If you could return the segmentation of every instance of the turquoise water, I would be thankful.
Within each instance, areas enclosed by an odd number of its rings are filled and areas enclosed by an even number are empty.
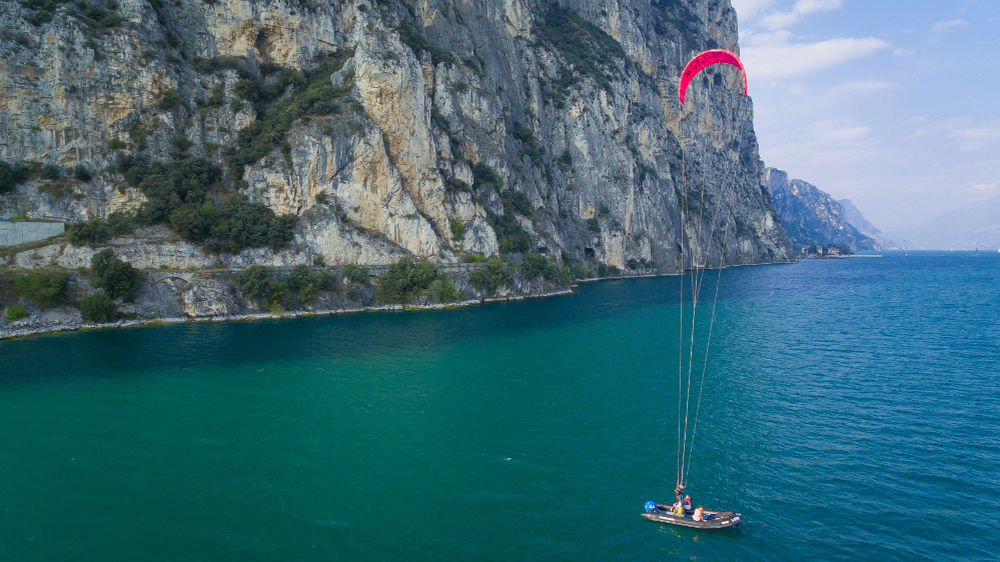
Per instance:
[[[676,476],[677,278],[625,280],[581,285],[575,295],[442,311],[402,312],[232,324],[199,324],[63,334],[0,343],[0,560],[277,560],[606,559],[675,558],[719,559],[994,558],[1000,551],[1000,255],[910,253],[877,259],[817,260],[790,265],[730,269],[722,277],[718,315],[689,488],[697,503],[742,511],[747,522],[737,529],[710,533],[661,526],[639,517],[646,499],[668,499]]]

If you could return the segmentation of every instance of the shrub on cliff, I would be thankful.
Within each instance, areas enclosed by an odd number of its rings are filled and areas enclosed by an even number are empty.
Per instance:
[[[345,279],[346,280],[351,283],[369,283],[370,277],[367,266],[360,266],[356,264],[345,264],[342,269],[342,273]]]
[[[547,9],[538,23],[537,31],[541,40],[558,50],[564,60],[571,65],[575,74],[561,69],[558,85],[562,91],[575,84],[584,76],[592,76],[602,88],[607,88],[615,74],[614,61],[622,61],[626,59],[624,51],[621,44],[601,29],[583,18],[573,9],[552,4]]]
[[[91,263],[91,274],[94,284],[105,291],[113,299],[121,298],[128,302],[132,302],[142,283],[143,277],[142,273],[127,262],[116,258],[110,249],[106,249],[92,256]]]
[[[482,162],[478,162],[472,166],[472,170],[474,177],[474,184],[476,187],[484,185],[491,187],[498,191],[502,189],[504,184],[504,180],[496,170]]]
[[[291,215],[277,216],[264,204],[248,202],[242,194],[225,194],[221,169],[206,160],[185,156],[185,143],[176,142],[174,147],[175,159],[170,163],[149,161],[146,157],[126,155],[119,158],[118,168],[128,183],[140,189],[147,199],[136,215],[136,221],[145,224],[168,223],[184,240],[203,245],[208,251],[235,253],[247,248],[269,247],[276,250],[285,246],[292,240],[296,218]]]
[[[517,221],[513,212],[506,212],[502,215],[497,215],[492,213],[488,213],[487,220],[496,233],[499,247],[501,252],[506,253],[525,253],[531,248],[531,240],[529,235]]]
[[[285,280],[285,285],[289,291],[293,293],[300,304],[310,304],[314,302],[319,292],[340,290],[340,281],[335,275],[326,271],[313,271],[305,265],[299,265],[292,269]]]
[[[558,263],[553,259],[549,258],[538,253],[530,253],[525,255],[522,264],[522,272],[525,278],[529,280],[533,280],[541,277],[549,281],[565,285],[569,284],[572,278],[570,265],[566,262]]]
[[[464,234],[464,230],[465,226],[463,221],[458,218],[452,218],[450,221],[450,227],[453,241],[460,241]]]
[[[6,317],[8,321],[15,321],[23,319],[29,316],[29,313],[26,307],[22,305],[10,305],[6,311]]]
[[[234,93],[240,98],[252,103],[259,114],[257,119],[238,133],[235,148],[227,150],[225,159],[231,177],[235,180],[243,177],[245,166],[253,164],[287,142],[287,134],[296,121],[311,116],[326,115],[339,111],[337,99],[345,97],[349,91],[348,87],[332,87],[330,81],[331,75],[342,67],[350,55],[349,50],[329,55],[312,68],[304,71],[287,68],[264,68],[260,77],[245,73],[234,87]]]
[[[23,163],[14,163],[10,164],[0,161],[0,194],[6,193],[13,190],[19,184],[30,178],[31,172],[29,168]]]
[[[462,298],[461,292],[454,288],[454,279],[442,275],[431,283],[425,292],[431,301],[442,303],[448,303],[457,301]]]
[[[67,224],[67,241],[76,246],[95,246],[105,242],[110,239],[130,233],[135,229],[130,215],[117,211],[110,214],[107,219],[93,218],[81,223]]]
[[[505,286],[509,286],[513,280],[513,276],[509,266],[497,256],[491,256],[487,261],[485,266],[477,269],[470,274],[470,284],[475,288],[486,293],[490,296],[494,295],[499,288]]]
[[[244,297],[260,308],[273,312],[280,312],[313,303],[320,292],[338,290],[342,287],[337,276],[324,270],[314,272],[306,265],[295,266],[286,274],[274,269],[258,265],[254,265],[237,274],[236,280]]]
[[[546,257],[538,253],[529,253],[524,256],[522,264],[522,272],[525,278],[529,280],[535,279],[543,275],[546,271],[550,264]]]
[[[385,302],[400,304],[409,302],[419,293],[427,290],[433,282],[441,277],[439,270],[434,264],[424,261],[416,263],[406,258],[402,258],[388,267],[385,274],[380,278],[376,293],[376,297]]]
[[[597,271],[597,276],[600,277],[618,276],[621,272],[617,266],[605,264],[602,263],[598,266]]]
[[[455,65],[457,63],[457,59],[453,53],[447,50],[438,48],[429,43],[424,37],[421,30],[408,22],[403,21],[396,30],[399,34],[401,42],[409,46],[414,53],[419,55],[422,52],[428,52],[431,56],[432,64],[435,66],[442,62]]]
[[[66,302],[69,275],[66,271],[51,269],[34,271],[15,277],[15,287],[18,292],[25,296],[41,308],[48,308]]]
[[[649,260],[643,257],[639,259],[633,258],[627,259],[626,264],[627,268],[631,270],[650,269],[656,269],[656,263]]]
[[[92,33],[102,28],[111,28],[119,26],[123,20],[118,12],[118,3],[113,0],[98,1],[76,0],[19,0],[19,2],[29,13],[27,20],[35,26],[39,26],[51,21],[56,11],[63,7],[68,15],[73,17],[87,26]]]
[[[83,298],[80,303],[80,308],[84,322],[98,323],[106,323],[111,322],[117,319],[117,307],[112,298],[105,294],[98,292]]]
[[[89,169],[82,165],[77,165],[72,169],[73,178],[79,181],[84,182],[90,182],[93,178],[93,173]]]
[[[239,273],[237,277],[237,282],[244,297],[262,307],[270,309],[280,304],[286,290],[283,284],[277,279],[275,274],[270,268],[259,265],[253,265]]]
[[[55,180],[60,178],[62,174],[60,168],[52,164],[42,164],[38,162],[30,161],[25,161],[12,163],[8,163],[0,161],[0,194],[12,191],[17,185],[36,177],[48,180]]]
[[[234,197],[221,207],[217,220],[213,220],[209,237],[205,242],[205,247],[214,252],[224,252],[235,253],[247,248],[269,247],[277,250],[287,245],[293,238],[296,219],[293,215],[276,216],[269,208],[262,204],[249,202],[241,197]]]
[[[523,216],[530,217],[534,216],[534,208],[528,198],[524,193],[508,189],[502,194],[502,199],[505,209],[512,209]]]

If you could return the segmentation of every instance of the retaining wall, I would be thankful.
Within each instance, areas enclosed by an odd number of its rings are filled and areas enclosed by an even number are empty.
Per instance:
[[[58,222],[38,222],[16,221],[4,221],[0,220],[0,246],[12,246],[41,240],[61,234],[65,231],[65,227],[64,223]]]

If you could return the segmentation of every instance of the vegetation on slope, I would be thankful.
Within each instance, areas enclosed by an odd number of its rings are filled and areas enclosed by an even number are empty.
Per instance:
[[[91,263],[91,275],[92,281],[96,287],[103,289],[108,296],[113,299],[119,298],[132,303],[143,281],[143,274],[129,263],[115,257],[111,249],[106,249],[92,256]]]
[[[43,164],[32,161],[26,161],[10,163],[0,161],[0,195],[12,191],[20,184],[35,178],[50,180],[58,180],[62,175],[62,171],[58,166],[51,164]]]
[[[323,57],[315,67],[305,71],[276,67],[264,66],[260,76],[255,76],[240,67],[241,78],[233,88],[237,96],[253,105],[258,115],[255,121],[240,131],[236,140],[236,147],[226,151],[225,160],[231,177],[234,181],[242,178],[246,166],[254,164],[277,148],[281,148],[286,155],[290,152],[286,136],[296,122],[312,116],[335,114],[342,110],[338,101],[349,93],[350,86],[332,87],[330,82],[332,74],[341,68],[352,52],[344,51]],[[233,64],[230,59],[223,59],[224,64]]]
[[[239,273],[235,278],[243,295],[250,301],[272,312],[280,312],[312,304],[320,293],[326,291],[337,291],[342,287],[338,276],[324,270],[315,271],[304,265],[296,266],[286,273],[260,265],[254,265]]]
[[[444,274],[432,263],[425,261],[415,263],[405,257],[390,265],[386,272],[379,280],[376,296],[384,302],[399,304],[409,302],[419,295],[427,296],[431,300],[444,303],[456,301],[462,296],[454,287],[454,280]]]
[[[53,269],[41,269],[14,276],[14,287],[16,291],[27,298],[37,306],[43,309],[67,303],[68,299],[67,293],[69,281],[69,273],[63,270]]]
[[[568,64],[570,68],[562,68],[555,84],[557,97],[561,98],[566,90],[581,81],[586,77],[593,77],[601,88],[608,88],[615,72],[614,62],[625,60],[625,54],[621,44],[598,27],[582,18],[575,10],[551,3],[540,20],[537,31],[541,41],[556,49]]]
[[[208,251],[235,253],[247,248],[269,247],[278,250],[292,241],[295,216],[277,216],[265,205],[249,202],[242,194],[227,192],[220,167],[204,159],[188,156],[187,151],[189,144],[185,137],[179,136],[175,138],[172,152],[174,157],[170,163],[154,161],[142,156],[124,155],[119,158],[118,169],[124,176],[127,183],[139,189],[148,199],[137,212],[135,219],[140,224],[167,224],[183,238],[190,242],[203,245]]]
[[[28,21],[33,25],[38,26],[51,22],[56,13],[61,10],[69,16],[74,18],[85,24],[92,31],[116,27],[123,23],[118,11],[118,3],[114,0],[95,1],[83,0],[17,0],[29,12]]]

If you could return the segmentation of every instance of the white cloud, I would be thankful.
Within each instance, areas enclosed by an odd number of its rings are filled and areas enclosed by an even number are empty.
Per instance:
[[[870,127],[861,125],[860,126],[833,128],[825,130],[820,132],[820,139],[828,142],[839,143],[855,141],[862,139],[870,132]]]
[[[753,79],[784,79],[802,76],[823,70],[849,61],[867,56],[891,46],[886,42],[876,38],[837,38],[811,43],[793,43],[782,40],[774,41],[758,41],[759,36],[754,36],[750,45],[742,49],[741,55],[747,69],[748,75]]]
[[[878,96],[889,90],[899,87],[896,83],[885,81],[853,81],[838,84],[828,88],[811,88],[807,86],[796,84],[787,87],[781,83],[782,98],[776,109],[787,119],[793,121],[814,118],[818,115],[836,114],[866,102],[867,99]],[[760,110],[766,111],[763,105]]]
[[[1000,123],[994,123],[981,126],[956,129],[951,131],[948,136],[956,145],[960,150],[967,151],[983,149],[995,144],[1000,144]]]
[[[880,92],[894,88],[900,85],[893,82],[885,81],[853,81],[840,84],[834,87],[831,91],[832,94],[839,96],[852,96]]]
[[[912,118],[907,120],[905,124],[912,125],[920,125],[920,127],[911,133],[901,137],[905,140],[912,141],[921,139],[930,136],[944,137],[949,136],[951,132],[969,126],[969,118],[965,117],[957,117],[933,121],[925,117],[921,118]]]
[[[959,90],[940,75],[943,64],[935,51],[923,48],[928,43],[951,41],[969,43],[971,31],[986,19],[980,15],[955,13],[924,21],[919,28],[903,30],[916,22],[887,22],[877,34],[868,27],[880,13],[846,1],[805,3],[794,0],[733,0],[740,14],[741,57],[745,62],[754,99],[754,123],[763,160],[840,197],[851,197],[884,231],[924,220],[955,206],[1000,194],[1000,118],[989,110],[989,70],[974,65]],[[926,102],[925,94],[969,100],[951,108]],[[910,72],[882,72],[875,63],[881,62]],[[989,44],[969,45],[980,50],[995,46],[995,37],[988,37]],[[947,71],[960,74],[964,67],[956,64]],[[962,113],[949,117],[957,108]]]
[[[948,139],[958,149],[962,151],[974,151],[1000,145],[1000,119],[989,122],[975,122],[971,117],[954,117],[933,122],[923,123],[921,128],[903,137],[905,140],[912,141],[923,139],[929,137],[939,137]]]
[[[849,167],[864,161],[878,160],[885,157],[887,153],[870,134],[871,127],[850,119],[830,118],[799,125],[793,129],[786,129],[778,138],[782,139],[781,143],[763,150],[763,156],[768,165],[776,166],[780,168],[794,164],[807,168],[833,167],[838,168]],[[772,124],[781,127],[779,123]]]
[[[737,12],[738,17],[741,22],[745,22],[749,21],[760,12],[772,4],[772,0],[732,0],[732,5]]]
[[[952,20],[939,21],[934,24],[930,30],[934,33],[943,33],[953,29],[969,25],[969,22],[965,20],[956,19]]]
[[[787,43],[793,38],[792,32],[785,30],[778,30],[773,32],[763,33],[746,33],[746,43],[760,45]]]
[[[802,17],[815,12],[836,10],[842,6],[844,0],[797,0],[790,10],[775,12],[768,15],[762,18],[761,22],[763,26],[769,29],[784,29],[798,22]]]

